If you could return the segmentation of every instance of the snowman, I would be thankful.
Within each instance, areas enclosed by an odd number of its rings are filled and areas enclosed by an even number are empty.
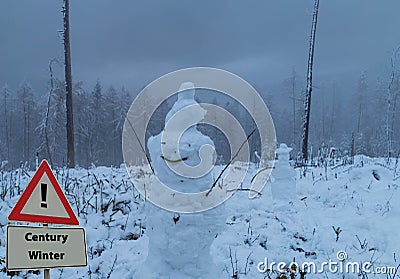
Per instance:
[[[201,213],[191,214],[179,214],[167,211],[146,202],[146,233],[149,238],[148,256],[138,275],[144,278],[217,278],[220,273],[214,263],[210,254],[210,247],[217,234],[222,230],[225,220],[222,206]],[[194,85],[190,82],[185,82],[180,87],[177,100],[166,116],[164,130],[159,134],[149,138],[147,144],[153,169],[158,179],[167,186],[177,191],[189,193],[201,192],[209,189],[213,183],[212,168],[216,159],[214,144],[212,140],[197,129],[196,124],[204,118],[206,111],[196,102]]]
[[[273,202],[274,200],[275,209],[282,210],[286,210],[291,208],[290,203],[294,201],[296,196],[296,188],[295,177],[296,173],[289,163],[289,154],[292,149],[287,146],[286,144],[282,143],[276,151],[277,159],[275,163],[275,167],[272,174],[275,181],[271,184],[272,196]]]

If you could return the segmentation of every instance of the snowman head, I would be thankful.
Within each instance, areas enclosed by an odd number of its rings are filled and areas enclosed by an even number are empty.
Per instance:
[[[289,148],[286,144],[282,143],[281,143],[279,147],[276,151],[276,154],[278,158],[278,162],[281,163],[289,161],[289,154],[292,149],[293,148]]]
[[[185,82],[183,83],[182,83],[179,89],[178,98],[178,103],[179,101],[188,100],[194,100],[195,91],[194,84],[191,82]]]

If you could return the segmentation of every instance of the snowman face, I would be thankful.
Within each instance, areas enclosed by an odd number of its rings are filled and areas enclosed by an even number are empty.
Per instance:
[[[163,150],[163,155],[169,162],[173,162],[184,161],[187,165],[191,166],[195,166],[200,164],[201,160],[199,152],[205,145],[209,145],[214,146],[212,141],[209,137],[204,135],[200,132],[194,127],[191,127],[183,133],[184,134],[180,137],[178,145],[174,142],[163,142],[164,145]],[[209,160],[209,162],[213,162],[213,158],[209,156],[201,159],[205,160]],[[179,148],[179,150],[176,149]]]
[[[288,162],[290,157],[289,154],[290,153],[281,153],[283,154],[278,154],[278,160],[280,163],[284,162]]]
[[[290,155],[289,155],[292,148],[287,147],[287,145],[285,144],[280,144],[280,147],[276,150],[277,160],[278,158],[278,163],[287,162],[289,161],[290,157]]]
[[[185,162],[186,163],[191,166],[199,165],[200,161],[199,151],[202,145],[205,144],[209,143],[209,138],[207,137],[208,140],[204,139],[205,136],[198,131],[198,130],[194,128],[194,129],[191,128],[183,134],[180,140],[179,145],[179,151],[181,155],[182,156],[188,158]]]
[[[162,155],[161,157],[166,164],[165,166],[182,177],[191,178],[199,178],[209,173],[212,169],[216,160],[216,154],[213,142],[209,137],[203,134],[194,126],[184,131],[181,137],[179,137],[177,141],[163,141]]]

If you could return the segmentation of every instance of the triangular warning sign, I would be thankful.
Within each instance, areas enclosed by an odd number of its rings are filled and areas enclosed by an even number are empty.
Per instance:
[[[74,225],[80,225],[68,201],[58,183],[49,165],[46,160],[43,160],[31,180],[7,218],[11,221],[21,221],[43,223]]]

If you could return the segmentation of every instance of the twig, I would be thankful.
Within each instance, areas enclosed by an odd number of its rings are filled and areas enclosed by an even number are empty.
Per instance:
[[[126,117],[126,120],[129,124],[141,148],[141,149],[145,156],[148,162],[153,174],[155,174],[155,172],[151,163],[151,161],[149,157],[146,152],[146,151],[139,138],[133,126],[128,117]],[[126,165],[126,162],[125,163]]]
[[[305,206],[308,207],[306,202],[307,196],[304,197],[300,199],[300,200],[304,202]]]
[[[232,163],[235,158],[239,155],[239,153],[245,144],[255,132],[256,130],[255,128],[246,138],[246,139],[241,145],[237,151],[220,173],[217,178],[214,182],[209,190],[206,194],[206,197],[210,194],[213,189],[217,184],[217,183],[222,176],[223,174],[228,168]]]
[[[358,236],[359,235],[355,235],[360,245],[360,246],[361,249],[365,249],[367,245],[366,239],[365,238],[363,242],[361,242],[361,241]]]
[[[247,268],[249,261],[249,259],[252,254],[252,253],[251,251],[247,257],[245,267],[244,275],[247,275]],[[250,267],[249,270],[250,272]]]
[[[339,238],[339,236],[342,231],[340,227],[335,228],[333,225],[332,227],[336,235],[336,242],[338,242]]]
[[[249,192],[253,192],[260,196],[263,194],[253,189],[245,188],[240,188],[238,189],[228,189],[227,192],[242,191]]]
[[[273,169],[275,167],[265,167],[258,171],[257,172],[252,178],[250,182],[251,184],[254,180],[260,173],[265,171],[269,169]]]
[[[58,269],[60,270],[60,274],[59,279],[61,279],[64,271],[63,269]],[[90,269],[90,266],[89,267]]]
[[[400,267],[400,263],[395,269],[395,271],[392,277],[390,278],[394,279]]]
[[[232,277],[233,279],[237,279],[238,277],[238,268],[237,266],[238,262],[236,254],[237,254],[237,250],[235,250],[235,266],[234,264],[232,255],[231,251],[231,247],[229,247],[230,252],[230,256],[232,271]]]
[[[345,163],[341,163],[341,164],[336,165],[332,167],[331,166],[331,170],[333,170],[342,166],[345,166]]]
[[[115,258],[113,264],[110,271],[107,276],[108,279],[110,278],[112,272],[113,272],[115,264],[116,264],[117,259],[117,255],[116,253]]]

